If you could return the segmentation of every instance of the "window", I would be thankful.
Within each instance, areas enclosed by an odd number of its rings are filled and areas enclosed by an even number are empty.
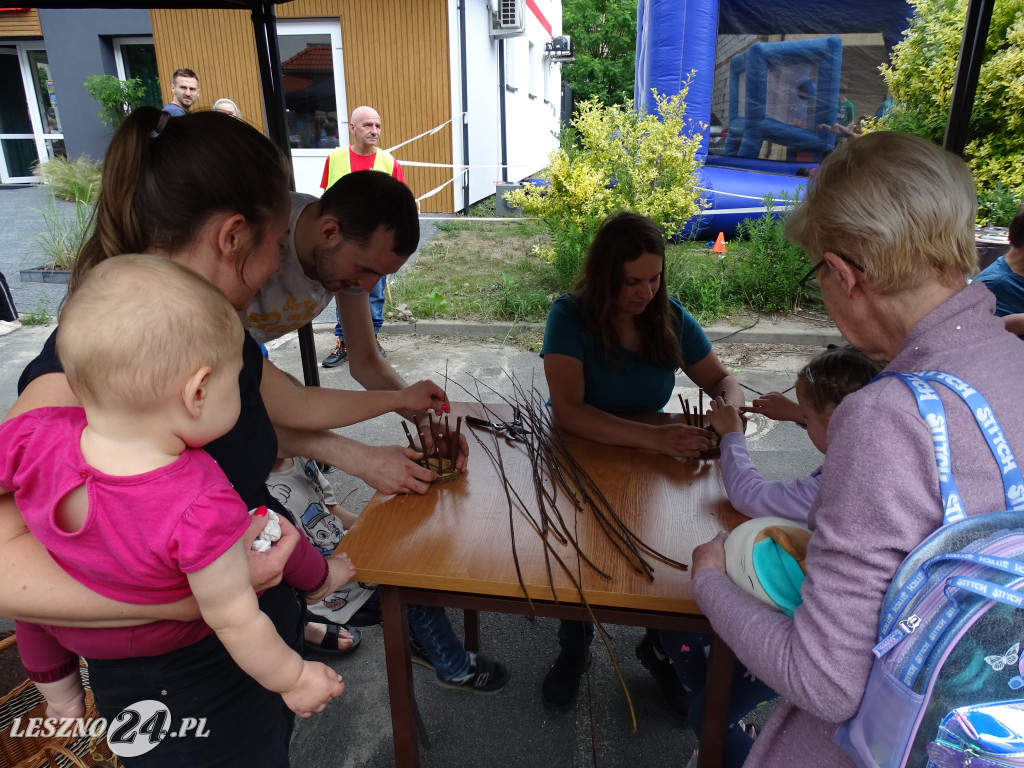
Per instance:
[[[292,149],[331,149],[348,144],[348,122],[340,26],[337,22],[286,22],[278,21],[278,30],[289,134]]]
[[[158,108],[162,108],[164,102],[160,87],[154,45],[152,37],[125,37],[113,39],[113,44],[118,78],[122,80],[137,78],[141,81],[145,89],[144,104]]]
[[[536,98],[537,90],[537,78],[536,71],[537,67],[536,48],[534,42],[529,41],[528,52],[528,93],[531,98]]]
[[[518,89],[518,74],[516,68],[516,54],[517,40],[513,38],[504,39],[505,63],[505,85],[508,90],[515,91]]]
[[[31,170],[34,163],[65,154],[61,123],[56,94],[51,76],[46,52],[39,43],[13,43],[0,46],[0,183],[33,181]]]

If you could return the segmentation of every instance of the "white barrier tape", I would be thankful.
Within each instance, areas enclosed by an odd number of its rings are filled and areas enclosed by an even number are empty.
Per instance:
[[[512,165],[490,164],[472,165],[435,163],[414,161],[408,161],[399,159],[400,164],[404,167],[412,166],[460,169],[479,168],[498,169],[503,168],[526,168],[535,167],[535,165],[528,166],[524,165]]]
[[[420,221],[456,221],[460,222],[467,221],[488,221],[511,222],[538,221],[541,219],[529,217],[468,217],[460,216],[456,217],[448,216],[441,216],[433,217],[420,215]]]
[[[421,196],[416,199],[417,204],[422,200],[432,196],[436,194],[450,184],[454,182],[457,177],[453,177],[439,186]]]
[[[758,207],[741,208],[725,209],[716,209],[718,210],[705,209],[701,212],[704,215],[745,214],[752,213],[765,213],[769,210],[764,206]],[[788,206],[777,206],[773,207],[773,211],[779,211],[790,210],[794,206],[790,205]]]
[[[436,133],[454,120],[454,115],[453,117],[441,124],[401,143],[387,149],[387,152],[392,153],[397,149],[419,139],[419,138]],[[461,118],[463,117],[468,113],[464,112],[457,116]]]

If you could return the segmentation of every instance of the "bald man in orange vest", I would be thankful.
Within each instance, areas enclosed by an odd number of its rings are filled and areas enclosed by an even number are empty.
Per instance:
[[[381,118],[375,110],[367,106],[359,106],[353,112],[349,123],[350,145],[336,150],[329,155],[326,161],[320,188],[325,190],[343,176],[354,171],[375,170],[389,174],[404,184],[404,175],[398,162],[386,151],[377,147],[381,130]],[[375,336],[383,325],[383,311],[386,277],[382,277],[369,295],[371,313]],[[336,346],[322,362],[322,366],[328,368],[334,367],[347,361],[348,356],[339,314],[335,329]],[[378,340],[377,346],[381,356],[387,356]]]

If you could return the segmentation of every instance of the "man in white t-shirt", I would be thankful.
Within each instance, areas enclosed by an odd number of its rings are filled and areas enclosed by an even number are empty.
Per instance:
[[[397,272],[415,250],[419,241],[418,212],[413,194],[406,185],[386,174],[370,170],[347,173],[318,198],[293,192],[289,239],[281,250],[281,268],[262,285],[246,312],[251,335],[262,344],[309,323],[335,298],[345,337],[351,376],[367,390],[397,390],[408,385],[378,352],[371,317],[368,293],[383,275]],[[301,454],[329,463],[361,479],[384,494],[407,490],[411,481],[416,492],[425,493],[433,474],[396,452],[387,457],[372,454],[376,449],[325,432]],[[464,435],[457,465],[464,470],[469,449]],[[402,414],[418,422],[426,418],[425,414]]]

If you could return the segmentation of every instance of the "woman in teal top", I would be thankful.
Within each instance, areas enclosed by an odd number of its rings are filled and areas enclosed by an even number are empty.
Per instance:
[[[574,289],[555,301],[548,315],[542,352],[554,420],[559,429],[602,443],[650,450],[674,456],[697,457],[710,447],[710,432],[682,425],[653,426],[632,421],[616,414],[661,411],[671,398],[678,369],[712,397],[723,396],[728,403],[740,406],[744,401],[740,385],[718,359],[701,327],[676,299],[669,299],[664,282],[665,240],[652,220],[634,213],[619,213],[607,218],[594,239]]]
[[[634,421],[619,414],[661,411],[671,398],[678,369],[712,397],[723,396],[728,403],[740,406],[744,403],[741,386],[715,355],[703,330],[678,301],[669,298],[664,282],[665,239],[653,221],[636,213],[617,213],[605,220],[591,245],[575,287],[553,304],[547,319],[542,352],[554,423],[559,429],[600,443],[648,450],[678,457],[698,457],[711,447],[711,433],[705,429],[678,424],[655,426]],[[593,636],[592,624],[562,621],[558,633],[561,653],[543,682],[544,701],[555,707],[568,706],[576,697],[580,679],[589,662],[589,646]],[[649,633],[636,648],[641,662],[652,672],[674,709],[685,710],[685,697],[672,668],[657,643],[655,633]]]

